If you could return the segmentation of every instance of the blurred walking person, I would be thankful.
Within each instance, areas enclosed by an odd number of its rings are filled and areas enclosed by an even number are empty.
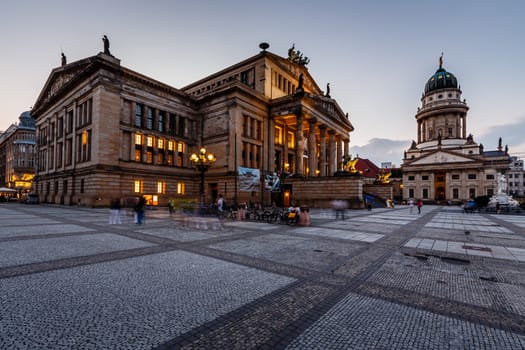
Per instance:
[[[109,223],[110,225],[115,224],[121,224],[121,218],[120,213],[121,207],[120,200],[119,198],[115,198],[111,200],[110,205],[110,212]]]

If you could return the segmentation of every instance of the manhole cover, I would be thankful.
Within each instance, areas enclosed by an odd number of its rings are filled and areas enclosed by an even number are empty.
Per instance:
[[[487,247],[476,246],[468,245],[463,245],[462,247],[463,249],[474,250],[478,251],[491,252],[491,249]]]

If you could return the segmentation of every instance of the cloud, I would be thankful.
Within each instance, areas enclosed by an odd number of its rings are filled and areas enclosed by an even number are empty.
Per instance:
[[[485,151],[496,150],[498,145],[498,141],[501,136],[502,140],[502,146],[508,145],[510,155],[525,158],[525,117],[517,122],[488,127],[482,131],[479,135],[474,135],[475,142],[483,144]],[[397,140],[382,138],[373,138],[363,145],[358,145],[350,147],[350,152],[353,158],[358,155],[361,158],[369,159],[378,166],[383,162],[391,162],[397,166],[401,166],[404,152],[410,147],[412,140]]]
[[[522,119],[514,123],[504,124],[488,127],[478,136],[474,135],[474,138],[477,143],[483,143],[485,151],[497,149],[499,137],[502,137],[502,146],[508,145],[510,155],[515,155],[523,158],[525,155],[525,118]]]
[[[401,165],[404,152],[406,150],[410,147],[412,140],[396,140],[381,138],[373,138],[368,141],[368,143],[362,146],[351,146],[350,151],[352,157],[359,156],[360,158],[369,159],[380,167],[382,162],[391,162],[397,166]]]

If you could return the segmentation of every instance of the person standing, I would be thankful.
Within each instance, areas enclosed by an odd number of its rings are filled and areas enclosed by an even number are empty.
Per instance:
[[[217,207],[220,212],[224,211],[224,200],[222,194],[219,194],[219,196],[217,202]]]
[[[120,214],[121,206],[119,197],[111,200],[110,205],[110,213],[109,224],[122,224]]]
[[[145,210],[146,201],[144,197],[142,196],[141,196],[135,206],[135,211],[137,215],[137,224],[141,224],[144,222],[145,218],[145,214],[144,210]]]
[[[245,220],[246,216],[246,204],[245,202],[241,202],[238,208],[238,220]]]
[[[408,203],[409,205],[409,213],[411,214],[413,213],[414,203],[413,199],[411,198],[410,198]]]
[[[416,205],[418,209],[418,214],[421,214],[421,208],[423,205],[421,198],[420,200],[419,198],[416,204]]]

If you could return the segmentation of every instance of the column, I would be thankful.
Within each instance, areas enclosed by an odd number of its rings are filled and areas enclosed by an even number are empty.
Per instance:
[[[342,157],[342,143],[341,136],[339,135],[337,135],[336,140],[336,157],[337,161],[336,166],[337,167],[336,171],[341,169]]]
[[[283,153],[282,158],[283,156],[282,163],[282,171],[290,171],[289,169],[291,168],[291,164],[289,164],[288,169],[286,169],[285,164],[289,163],[288,162],[288,130],[286,122],[283,126]]]
[[[335,131],[331,130],[329,132],[329,149],[328,170],[328,176],[332,176],[333,174],[336,170],[337,165],[336,164],[336,154],[335,135]]]
[[[317,175],[316,172],[317,168],[316,149],[317,142],[315,132],[315,128],[317,120],[314,117],[308,120],[309,125],[308,144],[308,159],[309,177],[313,177]]]
[[[418,140],[418,144],[421,143],[421,132],[422,122],[419,120],[417,123],[418,129],[417,136]]]
[[[466,115],[464,115],[462,116],[463,122],[463,137],[465,140],[467,136],[466,133],[467,128],[466,123]]]
[[[304,143],[303,123],[303,119],[302,112],[298,112],[296,115],[296,119],[297,123],[296,122],[295,143],[295,172],[298,174],[304,174],[303,167]]]
[[[320,173],[321,176],[327,176],[326,151],[327,151],[326,142],[326,135],[327,129],[326,125],[322,125],[318,128],[320,128]]]
[[[343,155],[349,155],[349,144],[350,140],[349,139],[345,139],[344,141],[343,139]]]
[[[274,117],[270,117],[268,121],[268,133],[267,138],[268,151],[267,164],[264,169],[268,169],[270,171],[274,171],[275,169],[275,122],[273,118]],[[278,168],[280,168],[280,165],[278,165]]]

